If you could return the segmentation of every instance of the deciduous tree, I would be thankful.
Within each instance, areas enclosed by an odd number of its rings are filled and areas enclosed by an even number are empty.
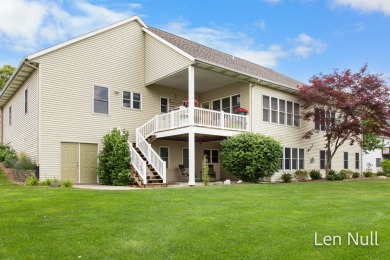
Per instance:
[[[15,70],[15,67],[6,64],[2,67],[0,67],[0,90],[3,89],[3,88],[11,75],[12,75]]]
[[[326,149],[326,176],[328,173],[332,159],[339,147],[348,141],[352,145],[357,142],[362,146],[362,134],[365,133],[380,135],[390,136],[389,126],[386,120],[389,116],[390,112],[390,89],[386,82],[385,78],[380,74],[370,74],[367,70],[367,65],[364,65],[358,72],[354,73],[349,69],[343,71],[335,70],[329,74],[321,74],[314,76],[309,80],[310,85],[299,86],[298,97],[302,102],[302,119],[313,122],[313,127],[303,135],[303,139],[309,139],[315,134],[321,134],[324,138],[324,145]]]

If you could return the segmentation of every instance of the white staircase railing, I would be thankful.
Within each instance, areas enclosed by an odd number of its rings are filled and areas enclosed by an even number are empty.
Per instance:
[[[188,109],[184,107],[164,114],[157,115],[140,127],[136,129],[136,145],[144,155],[163,180],[163,183],[166,183],[166,162],[160,158],[160,156],[153,150],[151,146],[146,140],[149,137],[159,131],[161,131],[188,126]],[[199,126],[217,128],[226,130],[243,131],[248,131],[249,121],[248,116],[242,115],[234,114],[200,108],[194,108],[194,125]],[[140,175],[144,176],[146,181],[146,171],[139,165],[139,170],[143,171]],[[138,158],[135,158],[135,163],[138,163]]]
[[[147,184],[146,164],[146,163],[137,152],[130,143],[129,145],[130,152],[131,158],[131,163],[136,171],[138,172],[138,174],[142,180],[143,184]]]

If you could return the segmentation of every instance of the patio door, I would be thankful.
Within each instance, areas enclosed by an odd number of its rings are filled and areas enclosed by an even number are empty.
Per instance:
[[[211,149],[205,148],[203,151],[207,158],[209,165],[213,165],[214,171],[216,171],[216,179],[218,180],[220,177],[220,162],[219,149]]]

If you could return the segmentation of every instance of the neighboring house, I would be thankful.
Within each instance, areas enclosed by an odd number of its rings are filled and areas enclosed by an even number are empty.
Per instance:
[[[363,170],[366,171],[370,170],[375,173],[375,172],[382,171],[382,169],[379,163],[383,160],[390,159],[390,138],[388,137],[381,137],[382,143],[384,147],[383,149],[377,149],[366,154],[364,152],[363,157]]]
[[[17,151],[26,151],[39,166],[39,179],[69,179],[77,183],[96,183],[96,157],[103,136],[115,127],[129,130],[131,143],[136,143],[136,148],[147,157],[148,165],[132,148],[132,164],[140,176],[140,181],[147,183],[146,175],[152,175],[149,168],[165,182],[186,181],[192,186],[200,177],[202,156],[207,155],[216,173],[216,181],[234,177],[221,168],[220,141],[243,131],[252,131],[275,137],[284,147],[281,169],[271,180],[279,180],[281,172],[299,169],[321,169],[324,173],[325,163],[324,140],[321,133],[308,140],[303,140],[302,136],[314,123],[300,120],[300,105],[296,97],[297,87],[302,83],[272,70],[146,25],[136,16],[30,55],[23,60],[0,94],[0,106],[3,114],[2,127],[3,142],[8,143]],[[350,146],[346,143],[335,155],[332,164],[334,169],[348,168],[357,171],[361,170],[361,153],[358,145]],[[248,115],[239,115],[234,113],[239,106],[248,109]],[[189,177],[183,176],[178,167],[181,163],[188,169]],[[187,107],[183,107],[185,100],[190,100]]]

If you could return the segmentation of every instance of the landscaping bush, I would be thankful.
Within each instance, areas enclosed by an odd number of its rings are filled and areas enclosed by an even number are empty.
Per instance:
[[[358,172],[354,172],[352,176],[352,178],[359,178],[360,177],[360,173]]]
[[[292,174],[288,173],[284,173],[282,174],[281,175],[281,180],[285,183],[289,183],[291,182],[293,177]]]
[[[386,173],[382,171],[378,171],[376,175],[377,176],[386,176]]]
[[[335,178],[335,180],[344,180],[345,179],[345,175],[343,174],[339,174],[341,173],[333,175]]]
[[[341,169],[343,170],[339,170],[341,171],[338,173],[343,175],[345,179],[348,178],[352,178],[354,172],[352,170],[346,169]]]
[[[294,176],[296,180],[301,182],[305,180],[308,176],[308,172],[305,170],[297,170],[296,172],[295,170]]]
[[[52,183],[58,181],[56,180],[47,179],[45,180],[40,182],[40,185],[45,186],[51,186]]]
[[[274,138],[255,133],[242,133],[224,140],[221,144],[221,166],[233,175],[244,181],[258,182],[260,178],[271,177],[280,169],[280,158],[283,152],[283,148],[280,143],[274,139]]]
[[[385,176],[390,178],[390,174],[385,174],[387,175]]]
[[[37,186],[39,184],[39,180],[34,176],[30,176],[26,179],[25,184],[25,185],[30,186]]]
[[[390,160],[384,160],[380,162],[380,165],[385,173],[388,174],[390,174]]]
[[[24,152],[20,152],[18,156],[17,155],[17,159],[14,164],[14,168],[20,170],[35,170],[37,166],[34,162],[32,162],[29,156]]]
[[[65,186],[63,187],[69,188],[73,186],[73,183],[69,180],[65,180],[67,181],[62,182],[62,186]]]
[[[327,180],[332,181],[336,180],[335,179],[335,175],[328,175],[327,178]]]
[[[208,163],[207,156],[205,155],[202,161],[202,180],[205,186],[208,186],[209,182],[209,168]]]
[[[365,171],[367,172],[363,172],[364,177],[368,177],[366,178],[371,177],[373,176],[373,173],[370,171]]]
[[[316,170],[311,170],[309,173],[311,179],[314,180],[320,180],[322,179],[322,175],[321,175],[320,171]]]
[[[114,128],[112,131],[104,136],[102,141],[103,147],[98,156],[99,160],[98,171],[99,180],[106,185],[128,185],[131,180],[129,168],[130,160],[130,156],[128,140],[129,135],[127,131]]]
[[[328,173],[328,175],[334,175],[338,173],[334,170],[332,169],[330,169]]]
[[[15,164],[17,161],[17,157],[16,152],[12,149],[8,151],[5,156],[4,162],[4,166],[7,168],[13,168]]]
[[[0,162],[4,162],[5,159],[10,150],[12,150],[12,149],[9,145],[1,143],[0,144]]]

